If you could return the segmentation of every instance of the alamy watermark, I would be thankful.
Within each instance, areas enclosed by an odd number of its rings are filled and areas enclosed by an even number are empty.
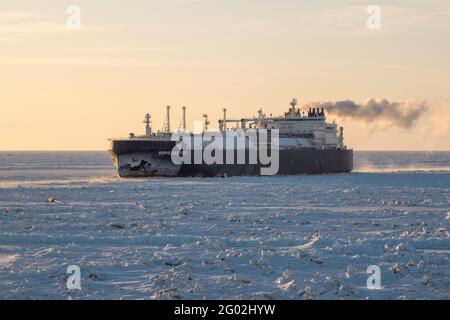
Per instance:
[[[212,165],[216,164],[221,165],[255,165],[260,166],[260,175],[277,175],[279,168],[279,130],[255,129],[236,129],[217,132],[204,132],[200,134],[193,134],[184,132],[172,133],[171,140],[177,142],[171,153],[172,162],[176,165],[186,164],[207,165]]]
[[[367,280],[366,285],[368,289],[375,290],[381,289],[381,270],[379,266],[375,265],[370,265],[367,269],[367,274],[371,274],[370,275]]]
[[[81,271],[79,266],[75,265],[69,265],[65,273],[70,274],[66,282],[67,289],[70,290],[81,290]]]
[[[366,22],[367,29],[372,30],[377,30],[381,29],[381,10],[380,6],[376,5],[369,5],[366,10],[369,15]]]
[[[68,15],[66,22],[66,27],[70,30],[77,30],[81,29],[81,10],[80,6],[76,5],[71,5],[67,7],[66,12]]]

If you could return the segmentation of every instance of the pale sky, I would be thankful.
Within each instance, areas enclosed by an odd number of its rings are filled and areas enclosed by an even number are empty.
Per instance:
[[[224,106],[228,108],[230,118],[254,115],[260,106],[266,113],[281,114],[287,110],[291,98],[296,96],[301,105],[311,102],[349,99],[362,102],[371,97],[400,101],[427,100],[432,109],[409,130],[337,119],[345,128],[346,145],[357,150],[450,150],[450,0],[371,1],[327,0],[304,1],[299,0],[72,0],[0,0],[0,150],[104,150],[110,137],[127,136],[129,132],[144,133],[142,121],[146,112],[151,112],[155,130],[162,128],[166,104],[172,106],[172,125],[178,127],[182,105],[187,105],[189,127],[206,112],[215,126]],[[379,5],[382,13],[381,30],[369,30],[366,25],[368,5]],[[81,8],[81,30],[71,30],[66,27],[67,7],[74,4]]]

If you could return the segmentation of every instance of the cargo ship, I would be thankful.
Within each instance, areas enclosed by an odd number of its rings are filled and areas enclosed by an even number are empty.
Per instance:
[[[327,122],[324,109],[313,108],[303,111],[297,107],[297,100],[293,99],[287,112],[280,116],[265,115],[259,108],[257,116],[234,119],[227,119],[227,110],[223,108],[223,118],[218,121],[219,129],[209,130],[208,114],[203,114],[204,120],[201,124],[200,132],[190,134],[186,129],[186,107],[182,107],[182,119],[179,129],[172,132],[170,120],[170,106],[167,106],[166,117],[163,129],[155,133],[152,130],[151,115],[147,114],[144,121],[146,131],[144,135],[129,134],[127,138],[109,139],[109,151],[119,177],[174,177],[178,176],[185,177],[193,176],[208,177],[316,174],[350,172],[353,168],[353,151],[344,144],[343,128],[334,123]]]

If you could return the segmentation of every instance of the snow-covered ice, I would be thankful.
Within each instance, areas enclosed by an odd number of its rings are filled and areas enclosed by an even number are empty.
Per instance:
[[[58,174],[48,174],[30,179],[19,167],[14,174],[3,171],[0,186],[0,299],[41,299],[285,299],[450,299],[450,235],[449,231],[450,193],[450,172],[364,172],[310,176],[274,177],[192,178],[120,179],[109,174],[57,178]],[[81,269],[81,291],[68,291],[66,287],[68,265],[78,265]],[[368,265],[378,265],[381,270],[381,289],[371,290],[366,287]]]

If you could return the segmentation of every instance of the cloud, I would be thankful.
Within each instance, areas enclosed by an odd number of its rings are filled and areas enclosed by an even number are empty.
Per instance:
[[[348,118],[370,124],[377,125],[391,125],[405,129],[409,129],[429,110],[429,106],[426,101],[416,102],[395,102],[384,99],[379,99],[371,98],[362,103],[358,103],[351,100],[345,100],[333,102],[314,102],[307,105],[311,108],[324,108],[328,114],[337,116],[344,119]]]

